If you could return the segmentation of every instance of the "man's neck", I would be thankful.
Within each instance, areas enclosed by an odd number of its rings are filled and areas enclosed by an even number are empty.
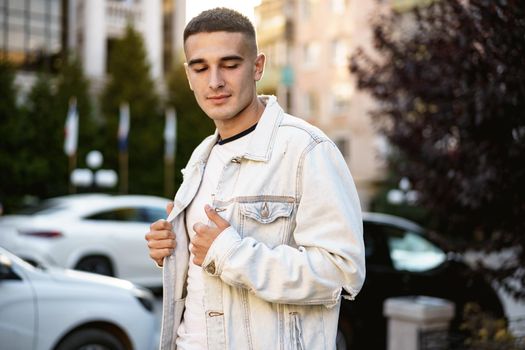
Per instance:
[[[259,98],[255,98],[253,102],[250,104],[235,117],[231,119],[225,120],[215,120],[215,124],[218,130],[221,139],[226,139],[237,134],[238,134],[256,124],[259,120],[264,112],[265,106],[263,102]]]

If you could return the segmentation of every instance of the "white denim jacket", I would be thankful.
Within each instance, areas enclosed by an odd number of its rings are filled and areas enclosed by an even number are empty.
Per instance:
[[[342,287],[353,299],[362,286],[365,276],[365,265],[361,210],[353,179],[343,158],[333,142],[318,129],[300,119],[284,114],[275,97],[264,97],[266,108],[253,134],[246,152],[235,157],[224,167],[212,205],[231,225],[219,235],[210,248],[203,263],[205,290],[206,333],[209,349],[334,349]],[[189,256],[184,211],[196,194],[201,181],[208,156],[218,137],[217,132],[201,143],[194,151],[183,174],[184,180],[175,197],[173,210],[167,219],[173,224],[177,244],[175,252],[164,260],[163,277],[163,314],[160,349],[175,349],[175,342],[184,307]]]

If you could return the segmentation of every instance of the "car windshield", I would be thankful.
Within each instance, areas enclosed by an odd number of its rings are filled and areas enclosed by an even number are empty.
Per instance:
[[[446,258],[445,253],[428,240],[417,234],[407,231],[401,231],[394,235],[390,235],[388,238],[388,244],[390,252],[390,256],[395,269],[400,270],[414,271],[415,272],[428,270],[439,266]]]

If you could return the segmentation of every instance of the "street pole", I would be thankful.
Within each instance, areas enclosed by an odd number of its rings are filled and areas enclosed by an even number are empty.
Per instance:
[[[174,158],[172,157],[165,157],[164,176],[165,183],[164,184],[164,189],[165,189],[164,193],[166,198],[172,198],[174,195]]]
[[[69,168],[68,174],[69,194],[73,194],[76,193],[76,187],[71,180],[71,175],[74,170],[76,167],[77,159],[76,152],[68,156],[68,160]]]
[[[124,151],[119,152],[119,170],[120,184],[119,188],[121,194],[127,194],[128,192],[128,164],[129,160],[128,151],[126,150]]]

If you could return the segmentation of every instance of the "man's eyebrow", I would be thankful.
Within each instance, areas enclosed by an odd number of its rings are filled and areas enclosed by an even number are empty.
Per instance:
[[[200,64],[205,63],[205,60],[201,58],[196,58],[198,59],[193,59],[188,61],[187,65],[190,66],[197,64]]]
[[[231,60],[239,61],[243,61],[244,59],[243,57],[236,55],[230,55],[228,56],[223,57],[219,60],[224,61],[233,61]]]
[[[235,55],[229,55],[227,56],[221,57],[220,60],[221,62],[228,61],[242,61],[245,59],[241,56]],[[197,64],[205,64],[206,62],[206,60],[202,58],[196,58],[188,61],[187,65],[190,66]]]

